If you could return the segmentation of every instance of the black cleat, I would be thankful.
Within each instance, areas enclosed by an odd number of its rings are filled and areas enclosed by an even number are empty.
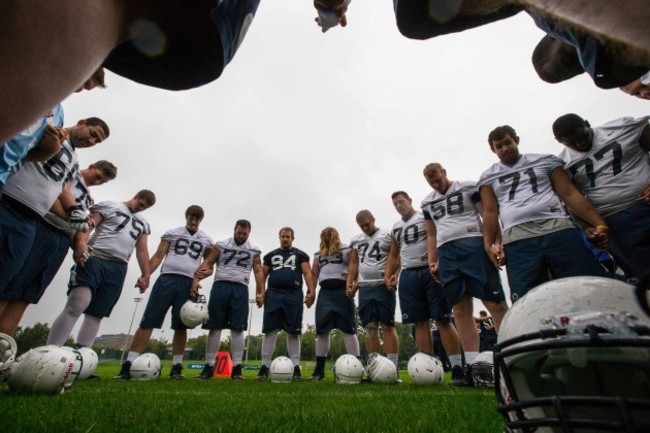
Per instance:
[[[126,360],[123,364],[122,363],[121,369],[118,375],[114,376],[114,378],[112,379],[119,380],[130,380],[131,377],[130,374],[131,361]]]
[[[98,375],[93,373],[87,379],[87,380],[92,381],[98,381],[102,379],[102,377]]]
[[[185,377],[182,373],[183,367],[181,363],[177,363],[172,366],[169,376],[173,379],[184,379]]]
[[[302,379],[300,366],[299,365],[295,365],[294,368],[293,372],[292,381],[301,381]]]
[[[459,365],[454,365],[452,368],[452,385],[459,387],[474,387],[474,382],[472,369],[471,365],[466,365],[464,368]]]
[[[314,382],[319,381],[321,381],[325,379],[325,376],[324,371],[315,371],[312,375],[310,380]]]
[[[243,375],[242,374],[242,366],[241,364],[237,364],[237,365],[233,367],[231,374],[231,379],[234,380],[240,380],[240,381],[245,379]]]
[[[194,377],[196,378],[194,379],[203,380],[208,380],[213,378],[214,374],[214,366],[209,365],[211,364],[206,363],[203,369],[199,375]]]
[[[267,366],[266,365],[262,365],[258,374],[256,377],[256,380],[261,381],[267,381],[269,376],[269,370]]]

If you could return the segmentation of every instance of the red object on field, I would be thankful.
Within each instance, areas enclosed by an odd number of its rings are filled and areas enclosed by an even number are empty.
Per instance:
[[[229,352],[218,352],[217,357],[215,363],[215,371],[214,376],[225,376],[229,377],[232,372],[233,363]]]

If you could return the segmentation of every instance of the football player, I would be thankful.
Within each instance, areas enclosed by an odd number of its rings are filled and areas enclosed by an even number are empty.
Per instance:
[[[512,127],[506,125],[495,128],[488,136],[489,147],[500,160],[482,173],[478,185],[483,208],[484,226],[484,248],[493,263],[499,267],[505,264],[511,293],[511,301],[515,302],[534,287],[548,280],[562,277],[586,275],[607,276],[606,272],[585,246],[564,208],[563,203],[576,215],[590,226],[586,232],[588,238],[598,247],[602,248],[607,244],[608,230],[606,223],[584,196],[576,189],[563,167],[563,161],[553,155],[535,154],[521,154],[518,147],[520,139]],[[503,239],[499,242],[500,225]]]
[[[37,304],[63,263],[73,238],[77,232],[78,226],[71,224],[69,220],[59,217],[66,214],[63,203],[63,193],[43,218],[36,221],[34,238],[28,254],[28,259],[9,282],[0,295],[0,332],[13,335],[29,304]],[[100,160],[86,168],[73,174],[73,179],[67,183],[66,187],[75,200],[73,207],[77,212],[87,213],[94,202],[89,192],[89,187],[100,185],[115,178],[117,174],[117,169],[111,162]],[[9,189],[13,192],[13,183]],[[85,224],[83,217],[80,223]]]
[[[441,287],[433,278],[430,271],[427,247],[427,231],[423,213],[414,208],[410,197],[405,191],[396,191],[391,196],[393,204],[401,218],[393,225],[390,250],[387,261],[384,279],[386,285],[395,289],[399,287],[399,300],[402,313],[402,323],[414,323],[416,346],[418,351],[433,355],[433,339],[429,320],[434,320],[439,331],[444,349],[457,370],[453,380],[462,380],[463,371],[460,360],[460,343],[456,329],[451,321],[451,309],[447,300],[443,295]]]
[[[208,305],[209,320],[202,328],[210,331],[206,341],[205,364],[204,369],[195,379],[210,380],[214,375],[215,362],[220,345],[222,329],[229,329],[231,333],[231,354],[233,365],[231,376],[232,380],[243,380],[242,369],[242,361],[244,346],[244,332],[247,328],[247,320],[249,313],[249,291],[248,286],[252,269],[256,285],[256,291],[258,295],[263,292],[264,281],[260,256],[262,250],[248,241],[252,225],[248,220],[240,219],[235,224],[233,236],[215,244],[195,274],[192,291],[198,293],[199,281],[212,274],[215,263],[216,271]]]
[[[264,305],[262,355],[262,366],[256,379],[264,381],[268,378],[270,362],[274,351],[278,332],[282,329],[287,333],[287,348],[289,357],[294,365],[293,380],[297,381],[301,380],[300,356],[300,338],[302,330],[303,302],[309,308],[313,305],[315,298],[315,284],[309,262],[309,256],[300,249],[293,247],[294,233],[293,228],[285,227],[279,230],[280,247],[266,254],[263,259],[263,280],[267,282],[268,286],[265,291],[258,292],[256,299],[258,307]],[[303,279],[307,286],[307,292],[303,298]]]
[[[75,239],[74,252],[75,264],[71,270],[66,306],[53,323],[48,337],[47,344],[63,345],[79,317],[84,313],[84,320],[77,336],[76,343],[81,346],[91,347],[99,330],[103,317],[109,317],[120,296],[126,275],[129,260],[134,250],[141,273],[135,285],[143,294],[149,286],[150,273],[147,241],[150,230],[149,224],[139,213],[154,205],[156,200],[154,193],[148,190],[141,190],[132,198],[124,202],[108,201],[95,204],[91,209],[91,217],[94,222],[94,229]]]
[[[200,206],[192,205],[185,210],[185,225],[166,231],[162,236],[158,247],[148,264],[151,274],[162,264],[160,276],[156,281],[153,287],[139,326],[135,333],[127,357],[115,379],[130,380],[130,365],[145,350],[154,329],[160,329],[168,311],[172,307],[172,322],[171,326],[174,331],[172,342],[173,365],[169,376],[173,379],[184,379],[182,362],[187,340],[187,326],[181,321],[180,310],[191,295],[192,284],[195,273],[202,259],[209,250],[213,242],[212,238],[198,228],[204,217],[204,211]]]
[[[614,257],[617,265],[624,271],[627,278],[632,278],[638,281],[648,274],[650,267],[650,168],[650,129],[647,116],[636,119],[625,117],[608,122],[598,127],[591,127],[588,121],[572,113],[559,117],[553,124],[553,132],[556,139],[566,147],[558,156],[565,162],[565,166],[572,180],[602,216],[608,228],[608,250]]]
[[[338,231],[332,227],[326,227],[320,233],[320,249],[314,256],[312,267],[313,279],[319,281],[320,289],[316,303],[316,366],[311,381],[317,381],[325,379],[325,365],[330,346],[330,331],[337,328],[342,332],[347,353],[358,358],[360,354],[359,342],[356,335],[355,307],[353,297],[348,297],[346,292],[350,247],[341,242]]]
[[[366,331],[365,342],[369,357],[380,352],[379,328],[382,331],[386,356],[397,367],[399,348],[399,342],[395,326],[395,318],[396,300],[395,287],[389,287],[384,282],[386,263],[391,243],[391,236],[389,232],[376,226],[375,218],[369,210],[363,209],[356,214],[356,221],[362,232],[353,238],[350,243],[351,248],[349,270],[347,281],[347,291],[348,297],[353,298],[358,290],[359,296],[359,314],[362,325]]]
[[[480,299],[493,316],[498,329],[501,320],[507,309],[504,292],[497,269],[486,254],[483,248],[480,196],[475,182],[459,181],[450,181],[445,170],[440,163],[430,163],[424,168],[423,175],[433,190],[423,201],[421,206],[426,224],[429,268],[435,279],[441,283],[443,294],[452,306],[454,320],[464,352],[467,370],[471,370],[471,366],[479,351],[480,342],[473,315],[473,298]],[[466,385],[473,385],[471,371],[466,371],[462,377],[456,370],[457,380],[464,381]],[[450,361],[454,367],[460,364],[460,354],[449,354]]]

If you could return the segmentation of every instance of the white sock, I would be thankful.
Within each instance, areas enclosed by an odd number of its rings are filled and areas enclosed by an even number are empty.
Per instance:
[[[221,334],[221,330],[210,330],[206,341],[206,345],[205,362],[210,365],[214,366],[217,355],[220,345]]]
[[[231,331],[231,349],[232,361],[234,366],[238,365],[242,363],[244,343],[244,333],[240,331],[240,332]]]

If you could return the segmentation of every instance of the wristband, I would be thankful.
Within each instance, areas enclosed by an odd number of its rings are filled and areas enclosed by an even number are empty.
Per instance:
[[[608,226],[602,225],[598,225],[595,227],[597,231],[606,232],[610,231],[609,230]]]
[[[650,86],[650,71],[640,77],[640,80],[641,84],[648,86]]]

